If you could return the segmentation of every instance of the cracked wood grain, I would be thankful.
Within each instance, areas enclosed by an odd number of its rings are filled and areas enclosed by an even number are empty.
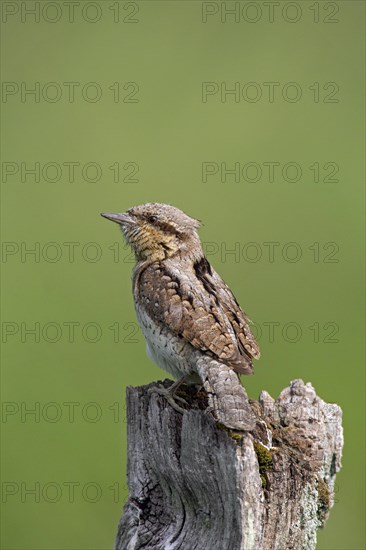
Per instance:
[[[319,398],[311,385],[295,379],[275,401],[267,392],[262,392],[258,401],[250,401],[255,425],[250,432],[232,431],[215,422],[208,410],[209,398],[203,389],[196,395],[187,387],[181,395],[188,403],[187,410],[182,414],[174,410],[162,397],[147,391],[153,385],[134,388],[129,386],[127,392],[128,440],[128,477],[129,495],[119,524],[115,550],[315,550],[317,528],[324,526],[332,506],[336,473],[340,470],[343,443],[342,412],[338,405],[326,403]],[[165,381],[166,388],[172,382]]]

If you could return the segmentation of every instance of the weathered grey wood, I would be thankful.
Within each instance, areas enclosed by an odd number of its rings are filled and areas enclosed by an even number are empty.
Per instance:
[[[129,497],[119,524],[115,548],[119,550],[281,550],[314,549],[316,544],[316,530],[325,523],[332,505],[335,476],[339,470],[343,443],[341,408],[334,404],[327,404],[317,396],[312,386],[297,379],[274,400],[266,392],[262,392],[258,401],[250,401],[257,423],[252,432],[231,431],[216,423],[206,408],[208,402],[203,392],[195,396],[186,389],[186,397],[190,408],[182,414],[174,410],[162,397],[147,391],[154,385],[127,389],[128,435],[128,475]],[[165,381],[166,388],[172,382]]]

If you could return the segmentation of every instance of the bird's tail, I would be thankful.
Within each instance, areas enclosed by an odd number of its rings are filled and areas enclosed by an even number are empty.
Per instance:
[[[200,355],[197,360],[196,366],[198,374],[209,397],[209,405],[217,421],[229,428],[237,430],[249,431],[253,429],[256,423],[255,416],[249,403],[247,395],[240,382],[238,375],[234,370],[212,358]]]

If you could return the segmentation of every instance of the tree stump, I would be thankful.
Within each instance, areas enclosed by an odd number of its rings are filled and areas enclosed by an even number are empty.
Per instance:
[[[323,527],[333,503],[335,477],[340,468],[343,443],[342,412],[338,405],[325,403],[316,394],[311,384],[295,379],[275,400],[264,390],[257,401],[250,401],[256,420],[256,427],[250,432],[233,431],[215,422],[207,407],[207,395],[185,386],[179,395],[185,399],[190,407],[182,414],[173,409],[164,398],[148,391],[153,385],[127,388],[128,449],[128,476],[129,496],[119,524],[115,550],[306,550],[315,549],[317,528]],[[164,381],[165,387],[169,387],[172,381]]]

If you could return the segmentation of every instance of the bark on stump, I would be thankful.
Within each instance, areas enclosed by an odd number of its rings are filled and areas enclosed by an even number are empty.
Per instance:
[[[258,400],[250,402],[257,421],[253,432],[241,432],[229,430],[215,422],[207,409],[207,396],[202,391],[194,395],[187,386],[180,395],[186,399],[190,407],[182,414],[174,410],[164,398],[148,391],[153,385],[127,389],[128,445],[128,475],[129,497],[119,524],[115,550],[279,550],[316,549],[316,530],[324,525],[333,503],[335,477],[341,466],[341,454],[343,445],[342,412],[338,405],[325,403],[316,394],[310,383],[304,384],[302,380],[294,380],[275,400],[264,390]],[[165,381],[164,385],[168,388],[172,381]]]

